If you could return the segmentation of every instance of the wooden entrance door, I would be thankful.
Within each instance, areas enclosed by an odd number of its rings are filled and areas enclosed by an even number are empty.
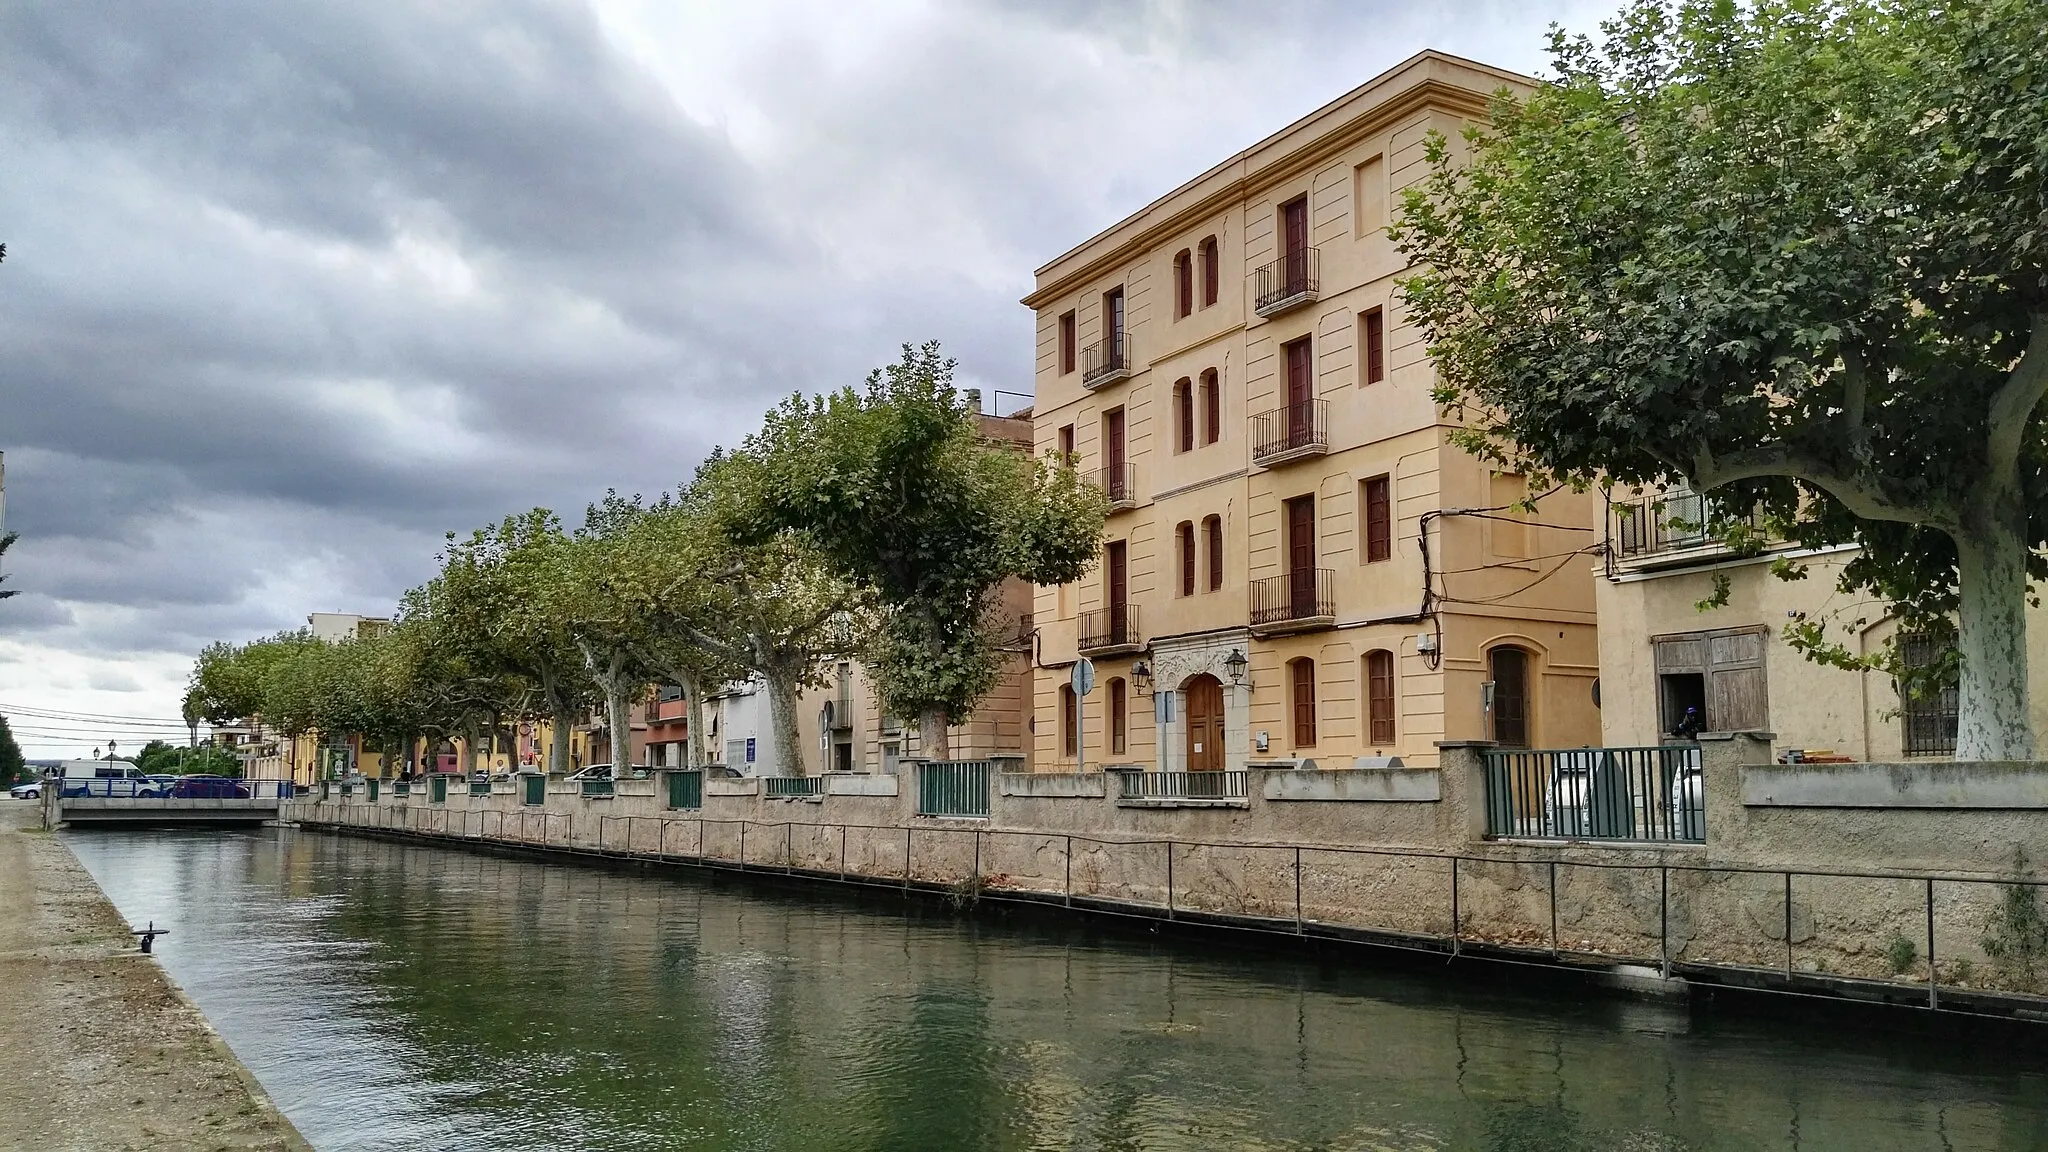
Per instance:
[[[1187,721],[1187,764],[1190,771],[1221,771],[1224,766],[1224,701],[1221,683],[1215,677],[1205,674],[1190,680],[1183,689]]]
[[[1317,595],[1315,533],[1315,500],[1312,494],[1292,498],[1286,503],[1290,618],[1297,619],[1316,615]]]
[[[1494,684],[1492,738],[1503,747],[1529,747],[1529,704],[1528,653],[1521,649],[1512,647],[1497,647],[1489,652],[1489,670]]]

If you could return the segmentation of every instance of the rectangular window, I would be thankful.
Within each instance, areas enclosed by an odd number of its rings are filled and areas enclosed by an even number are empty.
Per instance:
[[[1387,221],[1387,194],[1384,164],[1382,156],[1374,156],[1354,167],[1354,204],[1356,219],[1356,235],[1363,237],[1382,228]]]
[[[1367,707],[1369,742],[1377,747],[1391,744],[1396,740],[1394,661],[1392,651],[1374,650],[1366,655]]]
[[[1191,522],[1183,521],[1178,525],[1176,533],[1181,575],[1181,596],[1192,596],[1195,591],[1196,562],[1194,529]]]
[[[1073,464],[1075,456],[1075,426],[1070,424],[1060,427],[1058,434],[1058,450],[1063,464]]]
[[[1292,686],[1293,743],[1296,748],[1312,748],[1316,742],[1315,666],[1311,659],[1299,658],[1290,662]]]
[[[1899,686],[1900,714],[1903,753],[1908,756],[1954,755],[1959,724],[1958,687],[1952,671],[1935,684],[1924,687],[1919,694],[1911,694],[1904,685]],[[1925,633],[1908,633],[1898,639],[1902,661],[1907,668],[1923,672],[1939,665],[1944,654],[1943,641]]]
[[[1767,630],[1760,627],[1659,636],[1653,639],[1653,663],[1658,682],[1662,733],[1689,736],[1703,730],[1717,732],[1767,729],[1768,721],[1765,645]]]
[[[1379,383],[1385,376],[1383,310],[1376,307],[1360,314],[1360,342],[1362,362],[1362,379],[1365,384]]]
[[[1072,310],[1059,316],[1059,371],[1062,375],[1071,373],[1075,370],[1077,352],[1076,315]]]
[[[1123,678],[1112,678],[1109,683],[1108,697],[1110,737],[1110,753],[1114,755],[1125,755],[1127,750],[1127,705],[1126,682]]]
[[[1361,481],[1361,510],[1364,529],[1363,557],[1366,562],[1376,562],[1390,560],[1392,551],[1392,534],[1390,488],[1390,477],[1383,475]]]
[[[1204,525],[1208,555],[1208,590],[1213,592],[1222,589],[1224,570],[1223,535],[1220,517],[1213,515],[1205,519]]]

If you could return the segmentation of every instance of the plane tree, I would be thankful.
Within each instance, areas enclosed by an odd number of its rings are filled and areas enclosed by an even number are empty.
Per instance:
[[[1802,544],[1858,543],[1843,584],[1883,596],[1912,625],[1953,621],[1960,693],[1959,759],[2030,759],[2024,614],[2031,580],[2042,578],[2048,467],[2039,404],[2048,387],[2048,69],[2040,62],[2048,21],[2038,0],[1968,0],[1932,5],[1892,0],[1636,0],[1596,38],[1552,36],[1553,80],[1525,99],[1497,94],[1489,124],[1428,142],[1426,175],[1406,192],[1394,238],[1419,269],[1401,290],[1439,371],[1438,401],[1463,419],[1462,443],[1501,462],[1571,480],[1715,490],[1721,508],[1762,509],[1773,529]],[[1853,659],[1811,622],[1790,634],[1820,659]]]

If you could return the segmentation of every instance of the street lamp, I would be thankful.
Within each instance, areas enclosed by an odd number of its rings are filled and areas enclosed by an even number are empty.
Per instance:
[[[1242,685],[1245,673],[1249,662],[1241,650],[1233,649],[1224,662],[1233,685]]]
[[[1152,672],[1147,662],[1141,659],[1135,662],[1131,669],[1131,676],[1133,685],[1138,695],[1150,695],[1152,690]]]

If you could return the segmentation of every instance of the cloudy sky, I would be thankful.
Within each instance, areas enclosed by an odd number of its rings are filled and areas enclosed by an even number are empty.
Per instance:
[[[608,486],[651,491],[680,481],[713,443],[736,441],[780,394],[852,384],[903,342],[939,338],[984,389],[1030,389],[1030,316],[1019,304],[1035,267],[1211,164],[1427,46],[1536,72],[1548,23],[1589,30],[1612,0],[1277,1],[841,0],[393,0],[308,4],[271,0],[130,4],[70,0],[0,6],[0,445],[6,456],[6,527],[19,531],[0,605],[0,699],[32,756],[70,754],[145,730],[80,717],[174,717],[192,652],[213,638],[244,639],[302,623],[309,610],[388,612],[399,592],[429,576],[441,536],[535,504],[576,511]]]

